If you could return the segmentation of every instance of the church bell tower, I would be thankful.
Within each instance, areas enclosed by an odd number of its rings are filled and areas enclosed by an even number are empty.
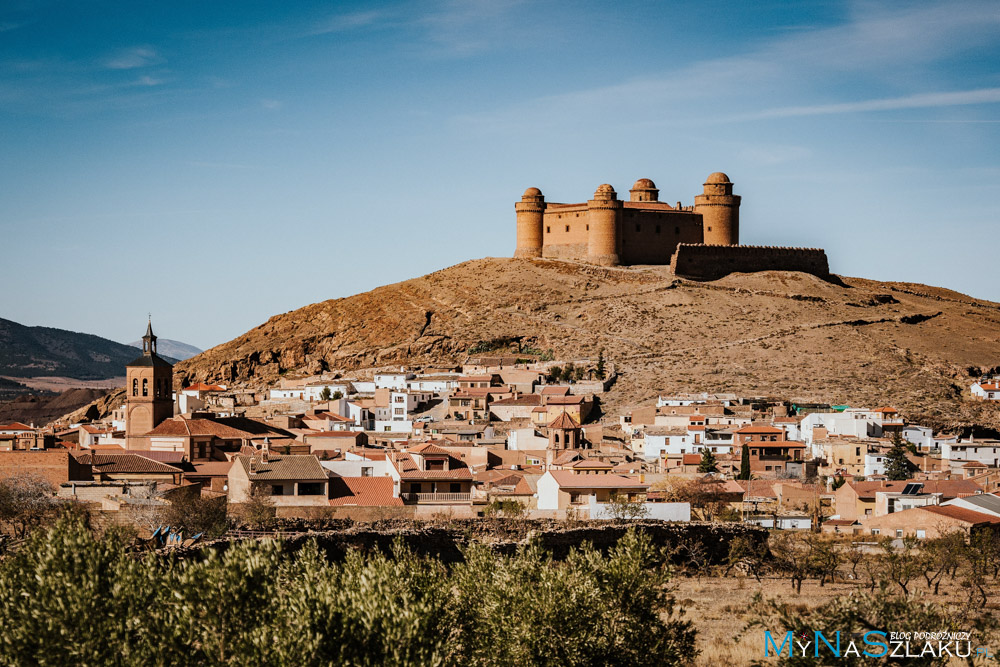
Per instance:
[[[149,449],[149,441],[143,436],[165,420],[173,417],[173,400],[172,395],[173,365],[156,354],[156,336],[152,333],[151,321],[143,338],[143,354],[126,366],[126,440],[128,449]]]

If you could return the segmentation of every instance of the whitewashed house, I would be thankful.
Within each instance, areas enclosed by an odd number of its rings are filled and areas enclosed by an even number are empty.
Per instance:
[[[984,380],[974,383],[971,387],[972,395],[983,400],[1000,401],[1000,379],[994,378],[990,381]]]

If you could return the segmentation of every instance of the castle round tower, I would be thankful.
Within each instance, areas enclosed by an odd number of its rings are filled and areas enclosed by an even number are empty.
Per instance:
[[[588,237],[588,254],[587,261],[595,264],[608,266],[620,264],[619,245],[619,220],[623,205],[612,186],[608,184],[602,184],[597,189],[592,200],[588,201],[589,230]]]
[[[515,203],[517,229],[516,251],[513,257],[520,258],[542,257],[543,241],[543,220],[545,205],[544,196],[538,188],[530,187],[524,193],[520,202]]]
[[[653,181],[647,178],[642,178],[637,180],[630,191],[630,201],[635,202],[658,202],[659,191],[656,187]]]
[[[704,184],[703,194],[695,196],[694,212],[702,215],[703,225],[703,243],[711,245],[739,245],[739,209],[741,197],[733,194],[733,184],[725,173],[715,172],[709,176]]]

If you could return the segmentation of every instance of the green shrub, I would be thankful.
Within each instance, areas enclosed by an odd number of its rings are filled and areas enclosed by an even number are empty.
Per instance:
[[[695,654],[692,624],[677,618],[665,585],[670,574],[644,534],[631,531],[605,556],[590,547],[571,552],[566,561],[556,562],[538,546],[527,546],[511,557],[496,556],[483,544],[468,548],[464,562],[448,567],[435,558],[419,557],[397,544],[390,555],[352,551],[340,562],[330,562],[313,542],[292,555],[283,553],[281,543],[270,541],[234,543],[221,553],[208,549],[198,558],[134,554],[113,530],[98,539],[77,520],[65,519],[48,531],[36,531],[21,550],[0,564],[0,661],[6,665],[114,664],[119,665],[487,665],[537,664],[562,665],[672,665],[689,663]]]

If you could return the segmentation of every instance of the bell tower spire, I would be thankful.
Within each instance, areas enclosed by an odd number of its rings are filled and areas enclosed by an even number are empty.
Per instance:
[[[153,333],[151,326],[151,315],[147,325],[147,330],[142,339],[143,341],[143,353],[147,356],[151,356],[156,354],[156,342],[157,338]]]
[[[147,330],[142,339],[142,355],[126,366],[126,440],[128,449],[150,449],[149,439],[145,435],[174,414],[174,404],[172,392],[173,378],[173,370],[171,362],[157,355],[156,335],[152,332],[151,317],[147,323]]]

